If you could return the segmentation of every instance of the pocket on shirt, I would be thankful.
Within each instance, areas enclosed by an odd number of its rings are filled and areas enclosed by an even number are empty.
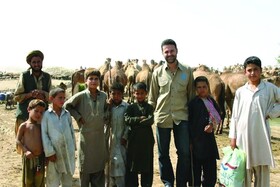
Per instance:
[[[177,90],[179,91],[177,92],[186,92],[188,82],[187,84],[187,81],[181,80],[179,82],[178,80],[178,85],[176,86],[178,86]]]
[[[168,86],[168,79],[163,77],[159,77],[158,82],[159,82],[160,92],[161,93],[165,93],[169,91]]]

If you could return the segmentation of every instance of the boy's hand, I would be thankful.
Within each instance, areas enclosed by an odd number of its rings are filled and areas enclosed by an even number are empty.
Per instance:
[[[85,124],[85,122],[83,118],[81,117],[79,120],[80,125],[81,124]]]
[[[205,125],[204,132],[208,133],[212,133],[213,131],[213,124],[208,124],[206,127]]]
[[[108,100],[107,98],[107,103],[110,107],[113,103],[113,99],[111,98],[110,98]]]
[[[26,158],[30,158],[29,159],[34,157],[34,155],[32,154],[33,153],[27,150],[24,154],[25,154]]]
[[[236,139],[231,139],[230,145],[233,151],[235,148],[237,148],[236,143]]]
[[[123,138],[121,138],[121,145],[125,146],[125,148],[127,144],[127,140]]]
[[[57,159],[56,154],[53,155],[49,157],[47,157],[47,160],[53,162],[55,162]]]
[[[140,122],[141,122],[146,119],[146,116],[140,116]]]

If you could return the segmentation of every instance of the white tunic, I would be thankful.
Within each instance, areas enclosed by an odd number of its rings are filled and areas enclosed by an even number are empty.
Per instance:
[[[69,112],[63,109],[60,116],[57,115],[51,107],[44,113],[41,125],[42,133],[42,138],[45,155],[47,157],[51,156],[56,154],[57,159],[55,163],[56,170],[60,173],[71,174],[73,175],[75,170],[75,151],[76,147],[74,129],[73,130],[72,120]]]
[[[125,176],[126,152],[126,147],[124,147],[121,143],[121,139],[123,138],[127,140],[128,130],[128,126],[125,125],[124,119],[124,115],[126,111],[128,104],[123,101],[120,105],[112,107],[111,127],[112,129],[112,139],[110,151],[110,163],[111,167],[110,176],[115,177],[121,176]]]
[[[246,164],[246,168],[249,169],[256,166],[263,165],[267,165],[275,167],[274,159],[273,158],[270,140],[270,130],[269,121],[265,119],[267,115],[271,118],[279,117],[280,113],[280,89],[274,85],[268,82],[261,81],[256,90],[252,91],[249,87],[249,84],[247,83],[236,91],[233,107],[232,117],[231,121],[230,126],[229,138],[236,138],[236,144],[238,147],[246,152],[247,161]]]

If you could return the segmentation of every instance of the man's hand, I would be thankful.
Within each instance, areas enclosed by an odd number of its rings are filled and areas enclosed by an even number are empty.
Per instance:
[[[44,100],[46,99],[44,92],[41,90],[36,89],[31,92],[32,98]]]

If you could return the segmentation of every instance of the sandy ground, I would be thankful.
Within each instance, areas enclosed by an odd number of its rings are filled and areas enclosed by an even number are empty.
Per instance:
[[[14,124],[15,120],[15,108],[9,109],[5,109],[4,104],[0,104],[0,169],[0,187],[17,187],[21,186],[21,156],[16,153],[15,148]],[[280,125],[276,126],[272,126],[272,145],[277,167],[271,170],[271,186],[274,187],[279,186],[280,176],[280,165],[279,167],[280,159]],[[161,182],[159,177],[157,145],[155,143],[154,158],[154,181],[153,186],[159,187],[163,186]],[[229,145],[229,139],[227,138],[228,130],[229,129],[225,129],[224,134],[216,136],[221,158],[223,157],[222,153],[221,148]],[[15,80],[9,80],[5,81],[1,80],[0,83],[0,91],[5,90],[14,89],[16,85],[17,81]],[[173,140],[171,146],[171,150],[170,154],[173,166],[175,166],[177,157]],[[79,187],[79,179],[78,172],[77,169],[73,177],[74,187]],[[56,80],[52,82],[55,85],[59,84],[62,81]],[[76,136],[78,140],[78,132],[77,127],[75,122],[75,126]],[[219,165],[220,161],[218,161],[217,166],[219,171]]]

